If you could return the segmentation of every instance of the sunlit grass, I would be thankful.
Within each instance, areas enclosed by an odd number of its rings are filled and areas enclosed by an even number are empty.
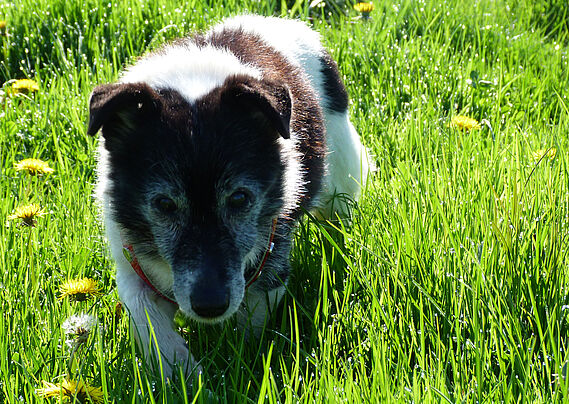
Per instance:
[[[92,198],[96,140],[86,135],[87,99],[94,84],[115,80],[123,65],[165,41],[208,26],[225,16],[245,11],[276,15],[287,14],[280,1],[198,2],[22,0],[0,5],[0,21],[7,21],[0,34],[0,81],[5,92],[12,79],[32,79],[39,87],[31,96],[13,97],[0,93],[0,165],[2,177],[0,221],[5,224],[18,207],[35,202],[46,212],[30,230],[12,224],[0,226],[0,302],[0,402],[36,402],[44,381],[57,384],[68,378],[100,387],[105,402],[192,402],[195,393],[202,402],[209,395],[228,402],[363,402],[386,401],[443,402],[564,402],[568,397],[567,371],[569,190],[567,148],[569,103],[568,28],[562,17],[547,13],[544,2],[514,1],[443,2],[399,0],[375,2],[368,19],[360,19],[352,4],[309,8],[310,2],[289,2],[289,14],[311,21],[338,62],[350,94],[352,119],[378,166],[349,227],[303,221],[298,230],[288,295],[258,341],[248,339],[231,324],[210,328],[190,325],[183,330],[205,373],[187,394],[177,379],[169,383],[152,374],[136,356],[125,313],[118,308],[113,272]],[[63,322],[83,312],[99,321],[71,362]],[[92,278],[99,287],[91,299],[60,299],[60,286],[70,279]],[[50,175],[28,176],[16,171],[16,162],[39,157],[55,170]],[[479,129],[466,132],[450,125],[454,116],[468,116],[481,124]],[[563,11],[563,4],[553,1],[550,8]]]

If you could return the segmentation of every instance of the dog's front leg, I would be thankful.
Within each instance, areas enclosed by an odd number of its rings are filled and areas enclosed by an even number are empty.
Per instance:
[[[268,291],[252,288],[246,292],[243,308],[238,313],[237,320],[240,327],[248,332],[252,331],[253,335],[259,336],[271,314],[275,311],[282,297],[286,291],[284,285]]]
[[[129,265],[119,265],[117,269],[117,287],[121,300],[126,307],[130,315],[131,330],[140,348],[155,371],[161,370],[165,377],[171,376],[178,365],[182,368],[186,377],[200,373],[200,369],[189,352],[185,341],[174,328],[173,319],[177,310],[177,306],[161,298],[142,281]]]

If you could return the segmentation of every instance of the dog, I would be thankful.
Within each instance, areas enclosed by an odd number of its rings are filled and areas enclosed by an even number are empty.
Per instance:
[[[145,355],[160,359],[164,373],[174,372],[181,365],[186,375],[199,370],[183,339],[173,328],[173,318],[177,311],[200,323],[219,323],[237,314],[239,323],[260,329],[283,295],[290,270],[289,257],[295,225],[305,210],[326,218],[338,212],[345,216],[349,207],[335,196],[344,194],[356,201],[369,170],[368,155],[348,117],[348,96],[335,62],[322,46],[319,35],[302,22],[271,17],[245,15],[229,18],[205,32],[174,41],[140,59],[124,71],[117,83],[98,85],[91,94],[88,134],[100,133],[96,197],[101,207],[107,238],[117,267],[116,282],[121,301],[128,310],[136,338]]]

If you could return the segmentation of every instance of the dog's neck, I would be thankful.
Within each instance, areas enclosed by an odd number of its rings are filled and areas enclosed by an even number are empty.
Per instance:
[[[178,304],[173,298],[169,297],[156,288],[154,285],[146,275],[143,270],[134,252],[134,248],[131,244],[123,243],[123,252],[125,257],[133,269],[142,280],[149,287],[159,296],[165,300],[173,304],[178,305]],[[275,218],[272,223],[272,227],[267,248],[260,263],[255,272],[247,282],[245,288],[246,289],[250,287],[259,277],[268,258],[272,252],[274,247],[274,241],[273,243],[277,222],[277,218]]]

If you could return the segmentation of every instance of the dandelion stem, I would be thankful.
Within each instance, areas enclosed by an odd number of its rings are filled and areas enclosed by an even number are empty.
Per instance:
[[[80,344],[75,344],[71,350],[71,351],[67,365],[68,378],[71,379],[77,368],[77,365],[75,355],[76,351],[80,348]]]
[[[25,200],[29,200],[29,198],[31,191],[32,186],[31,182],[32,180],[31,176],[27,176],[29,177],[27,183],[25,191]]]
[[[27,277],[27,290],[32,290],[34,300],[37,308],[39,308],[38,286],[37,281],[35,270],[35,256],[33,253],[33,243],[32,236],[34,228],[30,226],[28,229],[29,233],[28,234],[27,245],[29,264],[29,268],[27,272],[28,276]]]

